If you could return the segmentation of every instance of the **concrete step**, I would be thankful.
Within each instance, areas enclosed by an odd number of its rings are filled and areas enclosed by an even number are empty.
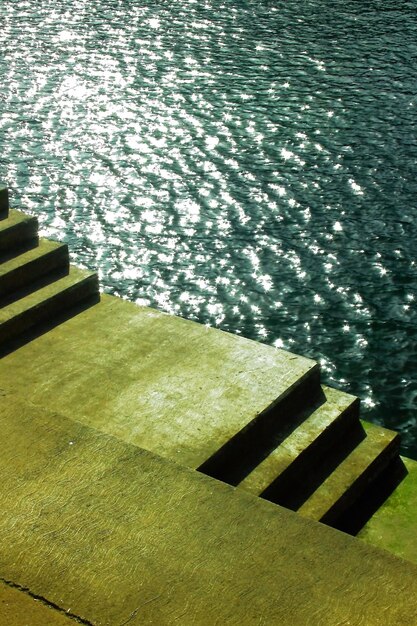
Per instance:
[[[7,187],[4,187],[0,186],[0,220],[7,218],[9,211],[9,200],[8,191]]]
[[[366,432],[366,437],[337,468],[303,504],[297,511],[301,516],[325,523],[331,526],[338,527],[338,522],[349,516],[351,510],[354,511],[356,503],[367,489],[371,488],[372,484],[392,461],[399,455],[399,434],[375,425],[363,422]]]
[[[7,296],[7,303],[10,299],[15,300],[21,293],[21,289],[33,291],[36,283],[39,279],[60,269],[68,271],[69,267],[69,262],[68,249],[67,245],[45,239],[40,239],[38,246],[27,251],[0,264],[0,304]]]
[[[0,387],[13,389],[24,396],[30,388],[32,401],[76,417],[96,428],[194,469],[200,468],[210,459],[211,468],[216,468],[217,461],[226,465],[228,459],[249,447],[257,433],[266,433],[279,422],[278,408],[291,396],[304,404],[312,400],[306,391],[309,385],[320,389],[318,367],[314,361],[221,331],[103,294],[100,303],[58,325],[0,360]],[[88,376],[73,376],[74,371],[89,372]],[[62,388],[62,380],[66,381],[64,394]],[[43,383],[38,385],[41,376]]]
[[[417,567],[351,537],[203,475],[52,412],[7,395],[0,395],[0,529],[1,577],[73,618],[75,624],[103,625],[212,626],[216,624],[254,626],[262,623],[269,626],[333,626],[337,625],[395,626],[416,625]],[[37,624],[29,612],[19,626]],[[78,385],[80,371],[72,367],[72,377]],[[101,379],[100,386],[108,388],[111,378]],[[60,388],[64,396],[70,376]],[[72,397],[72,407],[77,410],[77,398]],[[0,619],[0,623],[11,626],[14,622]],[[40,387],[48,381],[39,376]],[[103,405],[95,405],[99,414]]]
[[[306,484],[311,484],[311,477],[318,457],[327,459],[328,464],[334,457],[334,449],[340,447],[338,443],[342,440],[346,455],[357,444],[358,438],[366,436],[362,429],[358,436],[359,416],[359,400],[355,397],[337,390],[322,386],[323,395],[322,403],[305,418],[249,475],[238,486],[253,494],[288,507],[288,492],[294,501],[304,500]]]
[[[0,221],[0,255],[6,254],[10,256],[12,251],[28,245],[32,243],[36,245],[38,234],[38,222],[36,218],[27,215],[17,210],[10,209],[8,217]]]
[[[96,274],[74,267],[70,267],[69,274],[0,309],[0,344],[13,340],[20,335],[38,324],[46,322],[82,301],[98,293],[98,280]]]
[[[198,469],[205,474],[232,485],[237,485],[275,449],[316,407],[322,400],[322,392],[320,384],[320,371],[318,367],[314,367],[298,377],[272,405],[263,411],[244,428],[237,432],[211,457],[202,464]]]

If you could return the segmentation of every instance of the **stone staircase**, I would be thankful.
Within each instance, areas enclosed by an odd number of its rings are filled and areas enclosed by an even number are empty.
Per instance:
[[[240,457],[240,465],[225,468],[223,472],[211,467],[208,461],[199,468],[203,472],[255,495],[295,511],[303,516],[353,534],[357,533],[370,517],[392,492],[407,473],[399,455],[400,438],[396,432],[359,420],[359,402],[357,398],[322,385],[322,401],[318,404],[305,396],[304,410],[297,414],[289,412],[283,428],[277,428],[267,441],[262,455],[258,448],[258,463],[248,462],[249,455]],[[259,440],[254,445],[259,446]]]
[[[59,321],[62,315],[67,316],[76,313],[80,304],[97,301],[99,297],[97,275],[70,265],[67,245],[38,238],[38,220],[17,210],[9,209],[7,189],[1,189],[0,197],[0,346],[7,345],[41,324],[52,324]]]
[[[395,433],[359,420],[359,399],[320,384],[319,368],[314,362],[240,338],[175,318],[146,309],[145,314],[136,307],[128,322],[135,329],[137,343],[148,341],[154,330],[145,324],[156,323],[167,336],[148,348],[138,382],[142,397],[162,397],[172,404],[173,390],[146,388],[146,382],[158,361],[168,370],[164,382],[178,369],[182,383],[196,367],[188,355],[198,351],[202,378],[184,401],[182,397],[167,410],[165,404],[157,405],[154,423],[145,413],[144,431],[152,431],[150,436],[133,434],[108,420],[92,423],[94,427],[241,489],[333,527],[355,534],[402,479],[405,472],[399,456],[399,436]],[[68,246],[38,238],[36,219],[9,208],[7,190],[1,189],[0,197],[0,346],[5,353],[64,321],[99,300],[97,275],[68,265]],[[242,406],[244,395],[243,386],[239,394],[241,368],[253,366],[252,353],[276,373],[277,382],[261,404],[248,407],[249,400]],[[218,356],[219,360],[232,353],[231,361],[236,363],[224,395],[231,408],[230,415],[225,412],[216,374],[205,368],[206,354]],[[171,437],[175,443],[175,454],[166,442]],[[130,422],[131,431],[139,432],[137,425]],[[73,415],[82,422],[84,414],[80,407],[80,415]],[[99,319],[99,307],[90,313]],[[118,340],[115,335],[112,340],[116,352]],[[190,404],[190,409],[184,409],[185,400]],[[169,414],[166,419],[161,417],[164,410]],[[121,300],[119,308],[129,305]]]

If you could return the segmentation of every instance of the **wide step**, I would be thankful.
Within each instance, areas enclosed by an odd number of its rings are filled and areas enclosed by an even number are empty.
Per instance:
[[[36,218],[27,215],[17,210],[10,209],[7,218],[0,221],[0,254],[9,254],[15,249],[17,249],[32,242],[37,243],[38,222]]]
[[[393,459],[399,454],[399,435],[392,431],[370,424],[366,424],[367,436],[322,484],[306,501],[298,510],[299,515],[337,527],[339,520],[348,515],[350,510],[354,508],[356,503],[362,495],[379,476]]]
[[[216,625],[319,626],[352,625],[373,626],[411,626],[416,625],[417,567],[337,532],[216,481],[60,415],[7,395],[0,397],[0,467],[2,486],[0,493],[0,530],[1,576],[72,617],[72,624],[126,626],[212,626]],[[38,625],[29,613],[17,625]],[[17,626],[3,618],[2,626]],[[100,382],[108,391],[109,378]],[[72,397],[72,408],[78,409]]]
[[[263,411],[244,428],[233,435],[217,452],[198,468],[203,473],[233,485],[239,484],[245,476],[265,458],[300,421],[304,419],[306,408],[319,402],[321,396],[320,377],[320,370],[316,364],[310,370],[303,374],[289,386],[285,392]]]
[[[300,498],[315,469],[317,458],[327,458],[329,463],[334,456],[334,448],[339,448],[341,439],[347,451],[356,444],[361,435],[358,431],[359,400],[354,396],[323,386],[323,403],[315,410],[296,428],[240,483],[239,487],[255,495],[289,507],[288,494],[294,502]]]
[[[17,294],[12,298],[17,300],[18,290],[33,286],[37,280],[60,269],[67,270],[69,266],[68,247],[64,244],[59,243],[45,239],[41,239],[38,246],[12,258],[0,265],[0,301],[11,294]]]
[[[89,272],[72,266],[68,275],[0,309],[0,344],[13,340],[22,333],[27,331],[38,324],[47,322],[59,314],[98,293],[98,281],[96,273]]]

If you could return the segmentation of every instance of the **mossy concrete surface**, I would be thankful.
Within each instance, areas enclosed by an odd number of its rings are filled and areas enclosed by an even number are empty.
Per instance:
[[[195,469],[285,394],[318,369],[314,361],[287,352],[144,307],[139,307],[115,297],[103,295],[100,303],[83,312],[4,357],[0,362],[0,387],[26,397],[35,403],[69,415],[91,426]]]
[[[10,586],[0,581],[0,626],[76,626],[77,622],[55,608],[49,606],[42,600],[33,598],[26,592]]]
[[[408,473],[392,494],[374,515],[360,532],[358,537],[366,542],[383,548],[398,556],[409,560],[417,564],[417,462],[403,457],[402,459],[407,469]]]
[[[417,625],[417,567],[346,535],[246,493],[57,414],[42,409],[7,394],[0,397],[0,467],[2,486],[0,493],[0,575],[95,626],[138,626],[142,624],[197,626],[220,624],[319,626],[352,625],[381,626]]]

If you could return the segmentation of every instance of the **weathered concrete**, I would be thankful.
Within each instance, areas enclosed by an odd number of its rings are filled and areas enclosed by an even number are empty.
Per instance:
[[[0,362],[0,387],[28,397],[35,403],[69,415],[89,425],[190,467],[197,468],[232,438],[257,422],[283,396],[296,389],[305,378],[312,377],[318,385],[318,366],[311,360],[182,319],[104,295],[101,302],[6,356]]]
[[[39,599],[35,599],[25,592],[7,585],[0,581],[0,626],[76,626],[77,622],[67,615],[48,605]]]
[[[27,215],[19,211],[10,209],[8,217],[0,221],[0,253],[8,252],[15,247],[23,244],[23,243],[37,239],[38,226],[38,222],[36,218]]]
[[[4,343],[14,339],[37,324],[45,322],[79,302],[92,296],[98,292],[98,283],[97,274],[71,266],[69,274],[44,286],[37,290],[30,293],[24,297],[9,304],[0,309],[0,343]]]
[[[340,516],[348,506],[351,498],[355,499],[368,485],[378,473],[383,468],[399,453],[399,437],[397,433],[371,424],[363,422],[366,427],[367,435],[326,480],[320,485],[303,505],[298,509],[298,513],[305,517],[330,524]]]
[[[17,256],[11,258],[7,261],[0,264],[0,298],[4,298],[5,295],[28,286],[35,287],[36,281],[44,275],[52,273],[61,268],[68,271],[69,267],[69,262],[68,249],[67,245],[44,239],[39,239],[39,245]]]
[[[256,468],[238,485],[256,496],[261,494],[282,476],[287,476],[291,470],[293,474],[297,475],[297,466],[301,468],[303,473],[309,470],[309,466],[316,461],[318,455],[330,454],[329,447],[335,444],[340,437],[348,435],[349,431],[352,427],[352,422],[356,422],[358,418],[358,401],[355,397],[337,390],[323,386],[323,403],[309,414]]]
[[[408,474],[392,494],[373,516],[360,532],[358,537],[368,543],[385,549],[398,556],[411,561],[417,564],[417,461],[403,458]]]
[[[415,626],[417,622],[417,567],[364,543],[267,502],[55,414],[51,414],[6,395],[0,399],[0,470],[2,481],[0,496],[0,574],[97,626],[153,624],[164,625],[265,624],[303,626],[332,626],[336,624],[356,626]]]

